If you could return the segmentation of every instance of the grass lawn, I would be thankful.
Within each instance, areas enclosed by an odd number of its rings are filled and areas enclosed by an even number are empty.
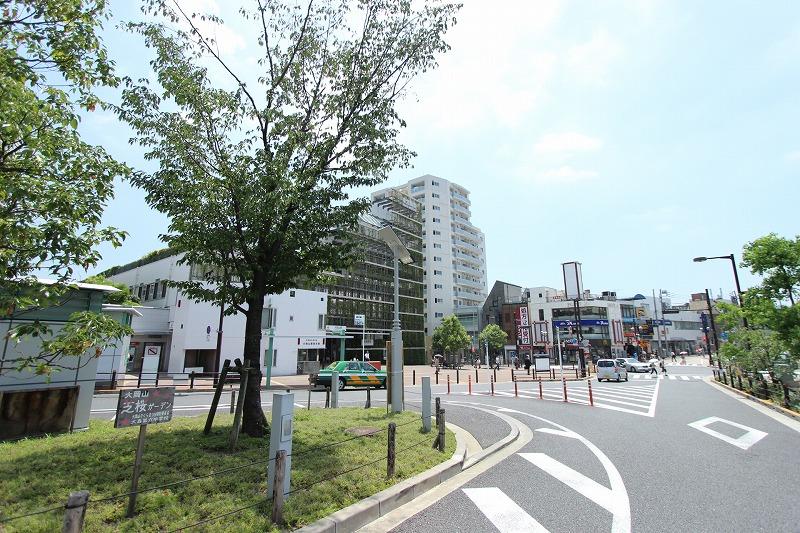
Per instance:
[[[114,429],[111,421],[92,421],[88,431],[0,444],[0,517],[8,517],[66,503],[69,492],[83,489],[91,492],[84,531],[168,531],[266,500],[266,462],[262,462],[237,470],[138,495],[136,518],[125,519],[127,496],[103,503],[91,501],[128,492],[138,428]],[[379,462],[289,495],[283,512],[288,527],[295,528],[307,524],[451,458],[455,448],[455,437],[448,431],[445,454],[430,448],[436,433],[422,434],[419,414],[410,412],[387,415],[385,409],[340,408],[296,410],[292,462],[292,491],[371,461]],[[241,435],[237,453],[228,453],[227,444],[232,415],[217,415],[213,432],[208,437],[202,434],[205,417],[180,417],[167,424],[148,425],[142,472],[139,483],[139,490],[268,459],[269,438],[256,439]],[[198,531],[278,531],[269,520],[271,507],[267,502],[192,529]],[[391,421],[398,423],[396,477],[387,481],[385,460],[387,436],[385,431],[325,448],[319,447],[350,438],[344,429],[365,426],[385,429]],[[63,510],[0,524],[0,531],[60,531]],[[423,444],[403,450],[424,440]]]

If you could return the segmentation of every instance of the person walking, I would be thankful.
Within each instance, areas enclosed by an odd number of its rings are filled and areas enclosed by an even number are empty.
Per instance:
[[[656,367],[655,362],[651,362],[650,365],[650,373],[651,377],[653,375],[658,376],[658,372]]]
[[[674,351],[671,351],[671,358],[673,363],[676,362],[676,355]]]
[[[667,370],[663,360],[660,363],[661,372],[665,375],[667,374]]]

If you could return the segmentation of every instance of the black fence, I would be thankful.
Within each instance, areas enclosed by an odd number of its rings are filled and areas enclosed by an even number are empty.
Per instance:
[[[800,412],[800,390],[790,387],[778,380],[771,377],[767,379],[760,373],[752,374],[742,372],[733,367],[721,368],[712,368],[715,380],[751,395],[759,399],[770,401],[785,408]]]
[[[96,373],[95,390],[117,390],[133,388],[139,388],[143,386],[157,386],[166,382],[170,382],[178,388],[183,387],[191,390],[202,387],[213,387],[217,385],[221,372],[182,372],[178,373],[172,372],[130,372],[120,373],[116,371],[100,372]],[[225,383],[238,383],[240,379],[239,372],[228,372],[225,378]],[[57,383],[56,380],[50,383]]]

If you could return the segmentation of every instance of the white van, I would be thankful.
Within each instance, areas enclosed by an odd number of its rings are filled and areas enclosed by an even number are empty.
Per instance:
[[[628,382],[628,377],[626,368],[618,363],[616,360],[610,359],[599,359],[596,365],[597,377],[598,383],[604,379],[610,381],[614,379],[618,382],[622,379]]]

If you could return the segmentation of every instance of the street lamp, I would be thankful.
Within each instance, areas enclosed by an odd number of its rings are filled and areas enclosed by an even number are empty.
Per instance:
[[[738,299],[739,306],[743,307],[742,291],[739,280],[734,254],[731,254],[723,256],[703,257],[704,256],[692,258],[694,262],[704,262],[713,259],[727,259],[731,261],[734,276]],[[748,326],[747,318],[743,316],[743,324],[746,329]]]
[[[378,235],[389,247],[393,254],[394,286],[394,316],[391,337],[392,350],[390,362],[391,369],[389,378],[391,390],[391,400],[392,412],[403,412],[403,369],[402,346],[402,334],[399,313],[399,263],[410,264],[414,261],[409,251],[390,226],[385,226],[378,230]]]

